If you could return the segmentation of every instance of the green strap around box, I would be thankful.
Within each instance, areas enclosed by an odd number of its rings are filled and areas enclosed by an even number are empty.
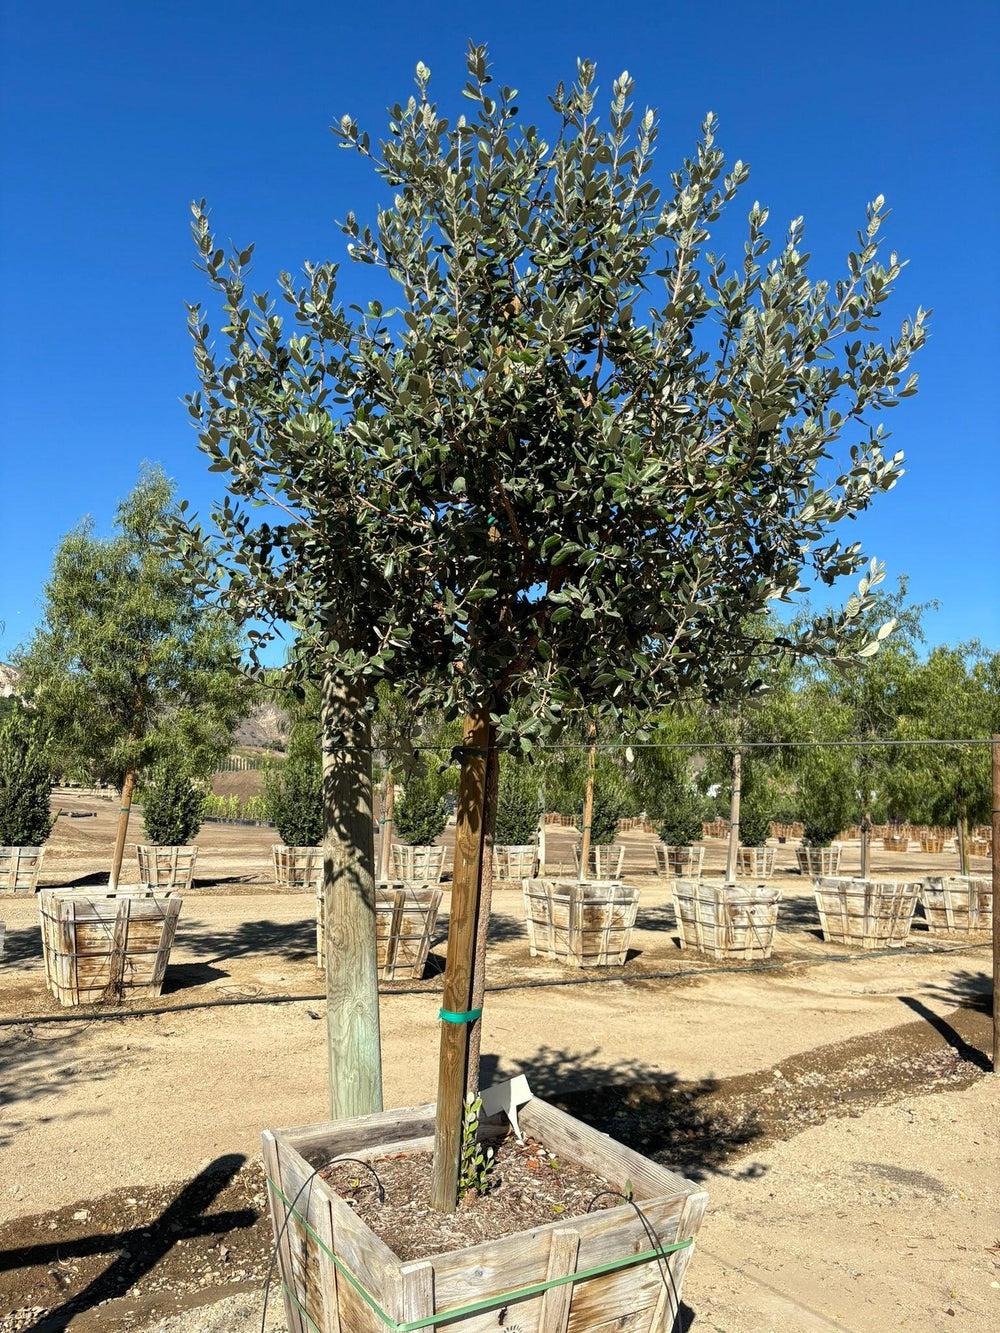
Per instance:
[[[392,1333],[412,1333],[470,1315],[501,1307],[514,1301],[541,1294],[553,1288],[628,1268],[654,1259],[658,1260],[672,1253],[693,1246],[693,1237],[636,1254],[526,1286],[464,1306],[429,1315],[401,1324],[385,1312],[374,1298],[342,1261],[324,1242],[303,1216],[294,1208],[276,1183],[268,1176],[267,1184],[335,1266]],[[325,1333],[313,1321],[293,1290],[282,1279],[282,1287],[316,1333]]]

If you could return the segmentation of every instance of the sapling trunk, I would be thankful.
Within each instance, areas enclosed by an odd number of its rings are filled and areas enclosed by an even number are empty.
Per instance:
[[[379,879],[383,881],[390,879],[391,857],[392,826],[395,792],[395,782],[392,767],[386,768],[385,793],[380,831],[380,843],[378,869]]]
[[[727,854],[726,877],[727,882],[734,883],[736,879],[737,863],[737,855],[739,846],[740,828],[741,780],[741,754],[737,750],[733,756],[733,770],[731,795],[730,828]]]
[[[483,830],[481,871],[474,960],[471,1009],[481,1008],[484,1000],[486,975],[486,955],[492,899],[493,875],[493,853],[499,789],[499,754],[495,745],[495,728],[490,728],[483,811]],[[482,1021],[478,1018],[470,1026],[466,1094],[475,1097],[479,1092]]]
[[[963,809],[957,823],[957,846],[960,864],[960,875],[968,876],[967,839],[967,832],[966,815]]]
[[[582,883],[588,876],[591,843],[596,767],[596,747],[591,745],[588,751],[588,765],[580,855],[579,879]],[[591,736],[595,734],[596,728],[592,722],[590,729]]]
[[[332,1119],[346,1119],[382,1110],[382,1087],[377,974],[371,730],[362,689],[325,672],[321,689],[322,787],[324,813],[323,875],[326,921],[325,947],[330,1105]]]
[[[117,890],[123,861],[135,783],[135,770],[130,770],[125,777],[121,792],[121,801],[109,883],[109,889],[113,892]]]

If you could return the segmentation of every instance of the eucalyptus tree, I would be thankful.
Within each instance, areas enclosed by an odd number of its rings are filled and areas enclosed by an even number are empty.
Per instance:
[[[110,877],[111,888],[117,887],[123,858],[136,774],[166,761],[194,776],[207,776],[230,747],[236,726],[252,707],[250,683],[241,669],[241,641],[237,625],[219,608],[197,600],[165,548],[164,534],[172,512],[173,485],[158,467],[146,467],[132,492],[118,505],[113,535],[100,538],[89,519],[68,534],[56,550],[38,631],[13,660],[21,673],[18,691],[47,727],[53,762],[64,768],[79,766],[119,787],[122,796]]]
[[[334,263],[307,264],[304,284],[280,279],[294,328],[288,332],[268,296],[247,291],[248,249],[227,256],[216,244],[203,204],[194,209],[202,263],[225,308],[228,350],[217,358],[201,308],[190,310],[202,390],[191,402],[202,445],[232,493],[214,514],[229,597],[254,615],[294,625],[309,661],[329,678],[328,736],[358,725],[375,678],[402,683],[416,704],[465,715],[456,897],[479,884],[485,779],[499,745],[529,752],[576,714],[611,723],[694,698],[716,704],[759,688],[772,666],[789,658],[851,655],[871,642],[859,625],[882,575],[873,563],[843,610],[767,637],[752,628],[772,600],[792,598],[809,578],[827,584],[867,568],[863,551],[833,533],[900,478],[903,455],[887,453],[882,413],[916,390],[909,360],[926,336],[922,310],[882,343],[875,336],[902,262],[881,252],[884,200],[872,202],[843,278],[811,280],[800,218],[772,251],[767,208],[752,204],[738,262],[710,250],[710,230],[749,176],[742,161],[727,168],[709,115],[694,155],[670,176],[664,193],[653,179],[658,126],[652,110],[635,116],[629,75],[614,81],[606,127],[596,119],[595,66],[586,60],[552,98],[552,134],[520,123],[515,89],[494,87],[483,47],[468,51],[467,114],[451,119],[429,97],[429,70],[418,64],[415,95],[392,109],[387,137],[378,144],[347,114],[334,130],[344,147],[364,157],[385,188],[385,202],[369,225],[349,212],[342,221],[351,259],[380,271],[397,304],[343,310]],[[370,800],[358,765],[328,787],[330,819],[370,865]],[[467,1034],[444,1024],[448,1092],[439,1099],[439,1159],[456,1157]],[[475,984],[462,956],[467,936],[449,954],[451,1009],[466,1010]],[[204,535],[195,525],[188,539],[194,564]],[[455,1192],[445,1179],[434,1192],[442,1207]],[[246,500],[268,506],[255,523]],[[452,911],[453,929],[476,912]]]

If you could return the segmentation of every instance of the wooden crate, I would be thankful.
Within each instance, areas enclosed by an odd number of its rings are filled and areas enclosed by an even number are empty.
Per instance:
[[[755,879],[765,879],[773,876],[776,856],[776,848],[765,847],[739,847],[737,853],[737,873]]]
[[[290,847],[281,844],[272,846],[275,881],[279,888],[286,889],[317,891],[322,883],[323,871],[323,853],[321,847]]]
[[[703,822],[702,829],[702,836],[706,838],[724,838],[728,837],[730,830],[730,826],[729,821],[723,820],[716,820]]]
[[[889,852],[907,852],[909,844],[908,836],[904,834],[894,835],[883,836],[883,850]]]
[[[814,881],[814,891],[824,937],[827,941],[857,946],[863,949],[876,949],[905,946],[922,884],[916,881],[883,880],[825,877]]]
[[[530,954],[581,967],[621,965],[625,962],[631,933],[635,922],[639,889],[616,882],[539,879],[524,879],[523,892]]]
[[[590,845],[588,861],[588,873],[596,879],[606,881],[616,881],[622,876],[626,848],[618,844],[600,846]],[[579,872],[582,844],[578,843],[574,845],[575,866]]]
[[[660,875],[697,879],[701,877],[705,851],[703,846],[672,846],[658,843],[653,846],[656,873]]]
[[[382,1333],[401,1326],[424,1333],[482,1333],[501,1329],[525,1333],[667,1333],[674,1328],[686,1272],[708,1199],[700,1187],[534,1097],[518,1113],[521,1129],[559,1158],[594,1169],[621,1190],[629,1179],[635,1202],[540,1226],[525,1232],[402,1263],[316,1171],[340,1156],[375,1160],[384,1155],[425,1151],[433,1146],[433,1107],[387,1111],[353,1120],[263,1134],[263,1153],[289,1333]]]
[[[938,854],[944,852],[944,841],[943,837],[936,835],[929,834],[921,836],[920,841],[921,852],[929,854]]]
[[[139,871],[139,888],[156,893],[187,890],[191,888],[199,848],[191,846],[140,845],[136,847]]]
[[[394,843],[391,848],[393,881],[409,881],[421,884],[437,883],[442,879],[446,849],[442,846],[411,846]]]
[[[91,894],[78,890],[43,891],[38,898],[47,988],[65,1007],[160,995],[182,901],[178,895],[154,896],[141,890]]]
[[[376,938],[378,975],[382,980],[422,979],[442,897],[442,890],[432,885],[418,886],[401,883],[388,883],[376,886]],[[325,967],[325,896],[321,885],[317,892],[316,965],[321,969]]]
[[[38,878],[45,852],[44,847],[0,847],[0,891],[32,894],[36,891]]]
[[[527,845],[498,845],[493,848],[493,878],[518,881],[536,876],[538,865],[538,850],[532,843]]]
[[[800,874],[814,878],[823,877],[836,877],[839,873],[842,848],[835,844],[829,847],[800,847],[795,850]]]
[[[992,926],[992,881],[987,876],[931,876],[922,880],[921,901],[929,932],[936,934],[961,935],[973,932],[990,930]]]
[[[681,947],[691,947],[718,959],[741,959],[747,961],[770,958],[772,952],[781,891],[762,884],[751,886],[682,879],[673,888],[674,905]]]

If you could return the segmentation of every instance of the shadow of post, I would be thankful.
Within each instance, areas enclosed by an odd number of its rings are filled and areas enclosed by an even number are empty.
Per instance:
[[[971,1045],[941,1016],[914,997],[900,996],[900,1002],[910,1009],[938,1032],[961,1059],[986,1072],[992,1071],[992,1064],[987,1055]]]
[[[182,1236],[223,1235],[231,1230],[253,1227],[259,1215],[250,1208],[206,1216],[206,1210],[231,1182],[248,1159],[242,1154],[230,1153],[217,1158],[186,1185],[155,1222],[130,1230],[43,1245],[28,1246],[0,1253],[0,1272],[90,1255],[120,1252],[107,1269],[61,1306],[22,1328],[22,1333],[57,1333],[68,1328],[73,1317],[105,1301],[123,1296],[157,1265]]]

